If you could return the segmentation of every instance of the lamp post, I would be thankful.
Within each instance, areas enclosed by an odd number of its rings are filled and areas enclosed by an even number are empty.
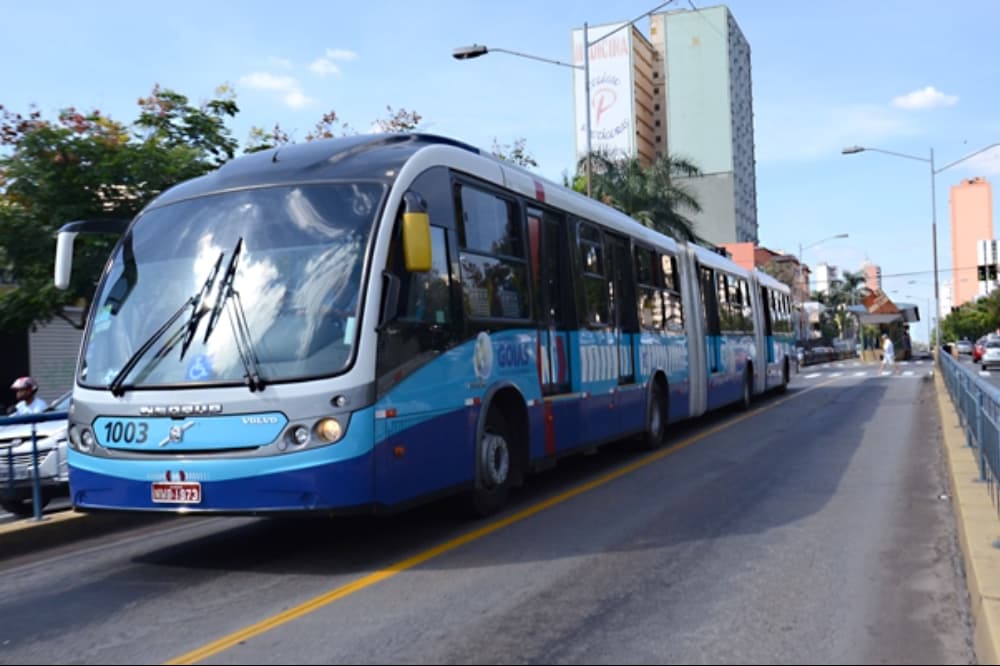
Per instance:
[[[849,234],[845,233],[841,233],[821,239],[804,247],[800,241],[799,246],[797,268],[797,288],[803,289],[803,254],[804,250],[817,246],[830,240],[837,239],[848,238]],[[800,331],[804,338],[806,329],[806,317],[804,304],[808,298],[809,293],[808,284],[804,284],[805,297],[801,299],[800,308],[801,313],[800,320]]]
[[[867,151],[876,152],[907,159],[925,162],[929,164],[931,187],[932,225],[932,245],[933,259],[935,311],[934,315],[935,327],[935,346],[939,346],[941,342],[940,333],[940,294],[937,245],[936,202],[936,175],[990,149],[1000,146],[998,141],[939,168],[935,168],[934,152],[933,148],[930,149],[928,158],[876,148],[859,146],[853,146],[842,149],[842,154],[849,155]]]
[[[582,66],[511,50],[475,44],[467,47],[458,47],[453,50],[453,57],[459,60],[464,60],[476,58],[491,52],[499,52],[572,68],[583,72],[584,82],[586,149],[586,167],[587,195],[592,197],[591,176],[591,159],[592,147],[590,77],[590,63],[589,52],[591,47],[641,19],[674,2],[674,0],[667,0],[611,31],[592,41],[589,40],[589,27],[586,21],[583,25],[583,41],[584,61]]]

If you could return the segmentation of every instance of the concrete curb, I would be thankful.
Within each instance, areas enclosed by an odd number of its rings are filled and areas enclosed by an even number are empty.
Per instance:
[[[165,517],[145,514],[126,514],[122,513],[90,514],[80,513],[70,510],[47,515],[40,521],[30,518],[0,525],[0,561],[44,549],[63,545],[83,539],[163,521]]]
[[[963,557],[972,613],[975,622],[974,635],[974,648],[980,664],[998,664],[1000,657],[1000,549],[993,544],[1000,538],[1000,516],[989,495],[986,484],[979,481],[980,473],[974,450],[967,445],[965,434],[940,372],[935,372],[935,385],[942,426],[943,442],[948,463],[952,489],[952,505],[956,518]]]

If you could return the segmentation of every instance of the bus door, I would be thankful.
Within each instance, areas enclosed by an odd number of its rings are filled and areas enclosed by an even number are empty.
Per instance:
[[[528,225],[535,294],[538,310],[538,360],[540,384],[543,395],[549,395],[569,392],[571,387],[569,367],[569,342],[566,327],[567,292],[571,292],[564,283],[566,277],[565,220],[561,216],[529,208],[528,215]]]
[[[607,234],[607,246],[611,264],[611,302],[613,331],[615,338],[618,388],[615,401],[620,427],[624,430],[636,430],[642,428],[646,420],[646,393],[636,386],[636,355],[639,330],[637,296],[629,241],[624,238]]]
[[[719,304],[715,271],[710,268],[703,266],[699,267],[702,293],[702,301],[704,309],[706,356],[707,373],[710,378],[723,371],[721,355],[721,328],[719,312]]]
[[[577,407],[564,400],[560,403],[558,396],[571,391],[569,322],[572,318],[572,289],[568,281],[568,255],[566,235],[567,230],[565,217],[550,212],[531,208],[527,210],[528,232],[536,312],[537,332],[536,353],[539,381],[543,398],[544,422],[544,449],[546,456],[557,453],[556,423],[579,423]],[[570,441],[575,436],[562,427],[558,430]]]
[[[611,276],[612,290],[612,305],[614,332],[616,339],[618,367],[618,386],[635,383],[634,349],[632,341],[638,331],[636,296],[628,243],[625,239],[608,235],[608,246],[611,254],[612,272]]]
[[[772,313],[773,299],[773,293],[765,287],[761,285],[760,292],[763,312],[764,328],[763,334],[765,351],[768,367],[775,362],[775,355],[773,333]]]

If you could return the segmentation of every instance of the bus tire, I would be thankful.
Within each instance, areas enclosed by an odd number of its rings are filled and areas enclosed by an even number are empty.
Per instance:
[[[654,382],[651,390],[650,401],[647,412],[647,426],[646,431],[641,439],[641,447],[646,450],[654,450],[659,448],[664,444],[668,419],[668,396],[661,384]]]
[[[496,407],[491,407],[482,433],[478,439],[475,453],[476,479],[471,495],[471,504],[474,515],[484,517],[494,514],[502,508],[507,501],[514,472],[515,459],[512,446],[511,431],[500,410]]]
[[[751,366],[747,366],[744,372],[742,391],[741,399],[740,403],[741,409],[745,411],[749,410],[752,404],[752,379],[753,375]]]
[[[789,361],[786,356],[783,366],[782,371],[782,381],[778,388],[778,393],[786,393],[790,379],[790,372]]]

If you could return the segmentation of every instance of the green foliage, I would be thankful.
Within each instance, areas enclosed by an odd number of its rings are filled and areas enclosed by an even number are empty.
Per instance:
[[[952,341],[964,338],[974,340],[1000,327],[1000,290],[995,290],[987,296],[970,303],[966,303],[941,320],[940,324],[943,341]]]
[[[621,158],[600,152],[591,154],[591,191],[593,198],[622,211],[646,226],[677,239],[702,241],[695,230],[693,221],[684,215],[684,211],[701,212],[701,206],[695,197],[679,180],[700,175],[698,167],[686,160],[665,155],[658,157],[651,166],[643,166],[637,157]],[[572,185],[577,191],[585,192],[587,188],[586,176],[587,158],[583,157],[578,163]]]
[[[820,327],[825,337],[844,340],[856,339],[858,332],[858,319],[849,311],[850,306],[861,304],[869,292],[864,275],[860,272],[844,272],[841,278],[831,282],[829,289],[823,292],[814,292],[810,298],[826,306],[820,317]]]
[[[56,231],[67,221],[91,218],[131,218],[157,194],[180,181],[206,173],[231,157],[237,145],[224,123],[239,110],[231,98],[215,99],[199,107],[191,106],[185,96],[156,86],[149,97],[139,99],[140,115],[130,127],[109,118],[97,110],[85,114],[68,107],[54,120],[45,120],[36,108],[24,115],[0,107],[0,144],[9,149],[0,158],[0,262],[5,272],[4,281],[15,286],[0,297],[0,330],[19,330],[61,315],[64,306],[75,303],[88,304],[114,239],[97,237],[79,237],[70,289],[60,292],[51,284]]]
[[[82,235],[76,239],[71,284],[65,292],[55,289],[52,278],[56,231],[72,220],[103,218],[131,219],[159,193],[180,182],[209,172],[233,157],[240,146],[225,123],[239,112],[231,87],[219,86],[213,98],[195,107],[183,94],[155,85],[149,95],[138,99],[139,115],[129,124],[118,122],[95,110],[85,114],[69,107],[53,119],[47,119],[33,106],[25,115],[0,107],[0,281],[10,287],[0,295],[0,330],[20,330],[59,316],[82,328],[90,300],[116,238]],[[423,119],[418,112],[386,106],[387,116],[376,120],[371,127],[380,132],[417,132]],[[253,152],[293,142],[277,122],[270,131],[252,127],[245,152]],[[307,141],[357,133],[331,109],[305,137]],[[535,165],[521,139],[515,142],[510,154],[521,163]],[[67,305],[83,305],[83,317],[74,321],[63,313]]]

